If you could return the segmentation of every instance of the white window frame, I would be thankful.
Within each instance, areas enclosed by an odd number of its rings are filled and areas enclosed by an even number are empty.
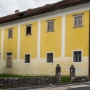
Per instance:
[[[31,62],[31,54],[30,53],[26,53],[25,55],[24,53],[24,63],[26,64],[30,64],[30,62],[29,63],[25,63],[25,57],[26,55],[30,55],[30,60]]]
[[[31,35],[32,35],[32,24],[28,25],[26,25],[26,29],[25,34],[26,36]],[[27,34],[27,27],[31,26],[29,27],[31,27],[31,34]]]
[[[54,52],[46,52],[46,62],[49,63],[54,63]],[[53,53],[53,62],[48,62],[47,59],[47,54],[49,53]]]
[[[83,27],[83,21],[84,23],[83,19],[84,21],[84,15],[82,14],[76,14],[78,15],[73,15],[74,20],[72,21],[74,22],[73,25],[74,23],[73,27],[75,28],[79,27]],[[82,16],[82,25],[75,26],[75,18],[80,16],[81,16]]]
[[[9,28],[8,31],[8,38],[13,38],[13,28]],[[9,37],[9,31],[12,30],[12,37]]]
[[[55,28],[55,20],[47,20],[47,32],[53,32]],[[53,30],[48,30],[48,22],[53,22]]]
[[[73,50],[72,55],[72,62],[75,63],[82,63],[83,61],[83,50]],[[76,51],[81,51],[81,61],[79,62],[74,62],[74,52]]]

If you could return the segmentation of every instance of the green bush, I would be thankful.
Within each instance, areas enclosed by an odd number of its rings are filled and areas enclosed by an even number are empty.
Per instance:
[[[64,83],[71,82],[70,77],[61,77],[61,83]]]

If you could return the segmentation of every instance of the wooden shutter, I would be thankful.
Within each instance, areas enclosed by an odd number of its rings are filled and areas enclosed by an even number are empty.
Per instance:
[[[6,68],[12,68],[12,57],[8,56],[6,62]]]

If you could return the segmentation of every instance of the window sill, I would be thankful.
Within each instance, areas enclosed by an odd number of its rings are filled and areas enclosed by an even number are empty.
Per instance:
[[[31,63],[23,63],[27,65]]]
[[[50,30],[52,31],[47,31],[47,33],[50,32],[54,32],[56,30]]]
[[[5,67],[7,68],[5,69],[12,69],[12,67],[10,68]]]
[[[83,61],[72,61],[75,63],[81,63]]]
[[[12,39],[14,37],[8,37],[8,39]]]
[[[47,62],[48,64],[52,64],[54,62]]]
[[[33,34],[26,34],[26,36],[31,36]]]
[[[53,64],[53,62],[47,62],[47,64]]]
[[[80,28],[85,26],[75,26],[72,28]]]

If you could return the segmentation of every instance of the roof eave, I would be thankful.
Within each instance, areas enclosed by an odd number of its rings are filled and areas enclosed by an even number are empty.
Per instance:
[[[41,13],[34,15],[30,15],[20,18],[13,20],[0,23],[0,25],[8,22],[11,22],[19,20],[30,17],[43,14],[54,11],[67,8],[70,7],[79,5],[84,4],[90,2],[90,0],[88,1],[84,1],[79,3],[66,6],[55,9],[42,13]]]

